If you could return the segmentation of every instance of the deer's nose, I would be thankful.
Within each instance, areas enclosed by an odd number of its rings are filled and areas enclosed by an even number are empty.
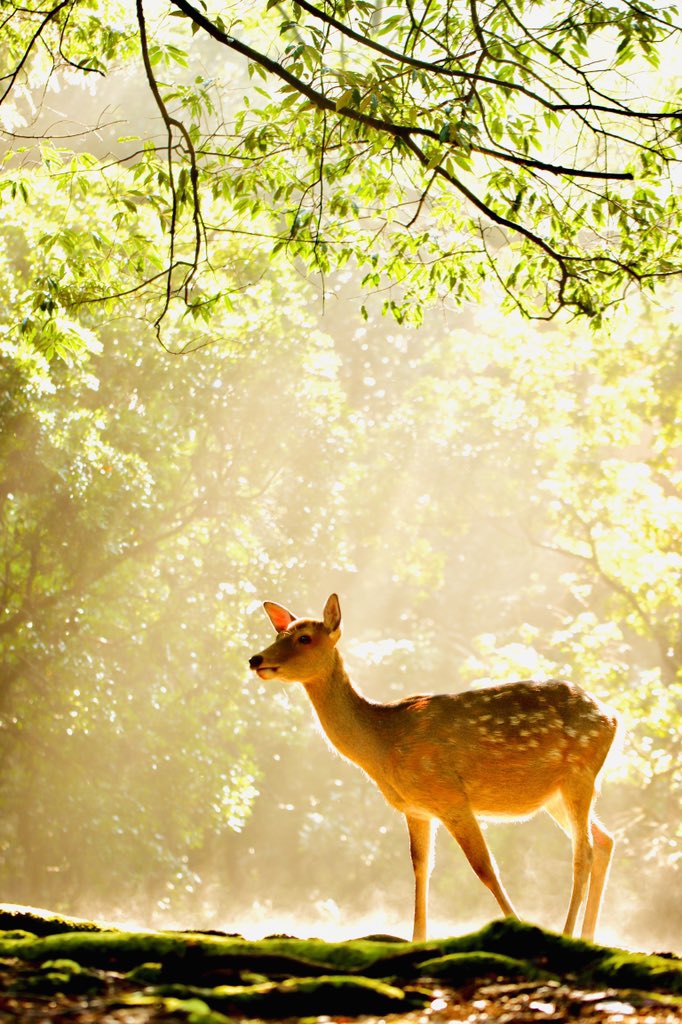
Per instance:
[[[249,661],[249,665],[251,669],[255,669],[259,667],[262,663],[263,659],[262,655],[253,655]]]

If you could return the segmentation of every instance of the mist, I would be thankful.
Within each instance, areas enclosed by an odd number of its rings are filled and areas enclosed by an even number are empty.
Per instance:
[[[272,639],[262,600],[319,617],[328,594],[338,592],[344,614],[341,648],[352,679],[364,695],[383,702],[418,692],[456,692],[487,682],[565,677],[615,707],[625,726],[622,748],[605,773],[596,809],[617,840],[597,940],[634,949],[681,950],[682,908],[670,899],[680,888],[680,560],[682,363],[679,356],[680,289],[662,292],[657,306],[635,299],[616,314],[611,329],[588,330],[578,323],[534,324],[503,310],[492,285],[479,303],[456,308],[445,298],[416,329],[381,317],[382,296],[367,299],[357,270],[310,279],[296,262],[273,269],[268,247],[239,237],[230,240],[239,298],[211,321],[213,343],[181,359],[164,351],[145,317],[144,299],[132,296],[128,316],[83,317],[99,343],[83,354],[47,362],[42,353],[3,343],[0,353],[0,462],[3,613],[0,637],[0,876],[3,901],[144,928],[216,929],[252,937],[282,933],[337,939],[382,932],[410,936],[413,876],[404,822],[362,773],[329,749],[302,688],[253,678],[247,660]],[[529,822],[486,825],[485,832],[513,901],[526,920],[560,930],[570,894],[571,844],[546,815]],[[464,933],[499,915],[451,836],[439,830],[430,904],[432,936]],[[36,187],[39,201],[28,211],[9,208],[3,228],[3,287],[22,279],[42,238],[64,221],[63,195]],[[139,81],[118,79],[94,104],[117,125],[98,134],[102,158],[115,146],[121,103],[139,90]],[[66,85],[57,98],[61,124],[99,120]],[[105,212],[74,202],[69,212],[75,230]]]
[[[5,900],[142,926],[209,928],[252,935],[280,932],[340,937],[379,932],[408,935],[413,893],[405,825],[361,772],[329,750],[302,688],[252,679],[247,658],[270,642],[271,629],[259,602],[274,599],[301,614],[319,614],[329,591],[340,593],[344,616],[341,646],[354,682],[367,696],[385,701],[414,692],[457,691],[482,681],[559,675],[581,683],[619,709],[628,730],[621,758],[605,774],[598,812],[618,841],[599,934],[602,940],[638,948],[675,949],[680,923],[668,900],[677,878],[671,734],[654,732],[671,694],[655,680],[655,652],[624,623],[603,583],[575,573],[574,560],[527,535],[546,536],[535,479],[546,448],[529,451],[527,403],[537,399],[511,379],[519,341],[491,339],[484,388],[505,384],[492,403],[481,401],[467,358],[481,359],[481,328],[470,313],[445,331],[441,315],[419,333],[397,335],[383,320],[373,323],[371,345],[350,301],[343,319],[306,311],[308,346],[278,338],[270,352],[219,347],[180,364],[120,337],[86,367],[100,382],[79,384],[80,368],[58,370],[39,416],[72,422],[74,433],[47,458],[29,413],[4,434],[5,538],[18,573],[31,521],[41,522],[44,610],[21,623],[4,653],[16,681],[5,689],[3,888]],[[485,827],[505,884],[523,917],[560,929],[570,889],[570,842],[543,816],[535,821]],[[432,934],[459,933],[497,916],[497,909],[448,834],[440,832],[432,888]],[[114,468],[80,463],[81,427],[86,415],[107,419],[100,436],[105,460],[119,447]],[[533,337],[522,327],[535,355],[564,347],[559,334]],[[662,776],[641,769],[647,754]],[[514,421],[500,423],[513,399]]]

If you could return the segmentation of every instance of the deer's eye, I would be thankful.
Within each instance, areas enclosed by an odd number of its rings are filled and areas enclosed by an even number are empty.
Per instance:
[[[310,644],[311,642],[311,638],[310,636],[306,634],[301,634],[303,635],[299,636],[298,641],[301,644]]]

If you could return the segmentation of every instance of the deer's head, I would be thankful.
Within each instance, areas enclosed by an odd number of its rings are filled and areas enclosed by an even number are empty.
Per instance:
[[[267,601],[263,606],[277,634],[277,639],[266,649],[250,658],[249,667],[262,679],[279,679],[284,682],[312,683],[317,679],[328,676],[334,663],[336,645],[341,634],[341,612],[337,594],[332,594],[326,602],[322,620],[299,618],[279,604]]]

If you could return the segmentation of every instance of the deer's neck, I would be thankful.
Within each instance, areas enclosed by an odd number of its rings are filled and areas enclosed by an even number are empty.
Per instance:
[[[304,684],[306,690],[324,730],[332,744],[345,756],[370,772],[376,760],[381,757],[379,720],[381,705],[368,700],[355,690],[346,672],[340,655],[335,651],[333,667],[330,673],[322,678]]]

